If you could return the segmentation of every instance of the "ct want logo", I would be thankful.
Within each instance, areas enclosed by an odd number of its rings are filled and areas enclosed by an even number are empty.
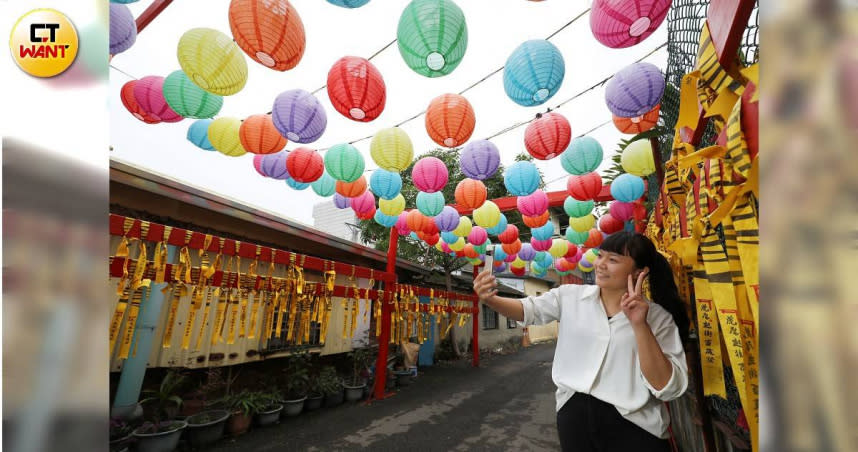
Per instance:
[[[74,26],[66,16],[58,11],[51,9],[37,9],[27,13],[19,19],[13,28],[10,38],[10,47],[13,58],[19,67],[27,73],[37,77],[53,77],[67,70],[74,61],[78,51],[78,35]]]

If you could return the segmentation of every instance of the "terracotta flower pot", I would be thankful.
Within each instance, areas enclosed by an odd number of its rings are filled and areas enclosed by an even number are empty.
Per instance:
[[[252,420],[252,416],[241,411],[232,412],[232,415],[227,422],[227,432],[232,436],[238,436],[248,431]]]

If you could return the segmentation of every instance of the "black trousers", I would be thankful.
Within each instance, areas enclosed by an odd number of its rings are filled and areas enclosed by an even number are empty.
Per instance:
[[[670,452],[669,441],[657,437],[622,417],[614,406],[585,393],[575,393],[557,413],[557,425],[562,452]]]

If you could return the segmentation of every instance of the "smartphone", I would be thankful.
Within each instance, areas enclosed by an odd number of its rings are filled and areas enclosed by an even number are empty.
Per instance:
[[[493,262],[493,257],[494,247],[492,244],[486,251],[484,264],[485,262],[485,269],[482,271],[490,273],[492,272]]]

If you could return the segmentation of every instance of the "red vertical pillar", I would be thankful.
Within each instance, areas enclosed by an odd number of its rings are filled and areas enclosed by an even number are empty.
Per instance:
[[[384,398],[387,377],[386,373],[387,361],[389,350],[389,344],[391,331],[390,316],[390,307],[387,301],[391,297],[396,278],[395,268],[398,242],[398,233],[396,228],[390,228],[390,235],[386,273],[388,278],[385,283],[385,288],[384,297],[377,302],[382,303],[381,318],[382,325],[381,330],[381,334],[378,339],[379,343],[379,351],[376,364],[374,395],[376,399],[380,400]]]
[[[472,333],[473,355],[472,364],[474,368],[479,366],[479,301],[478,297],[474,302],[472,318]],[[475,266],[473,270],[475,279],[478,274],[478,267]]]

